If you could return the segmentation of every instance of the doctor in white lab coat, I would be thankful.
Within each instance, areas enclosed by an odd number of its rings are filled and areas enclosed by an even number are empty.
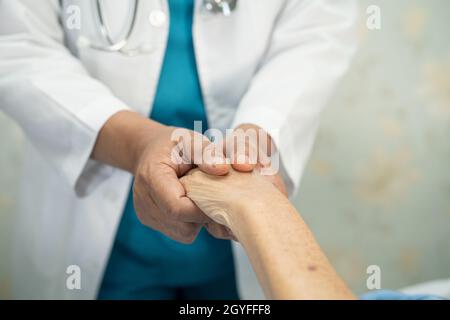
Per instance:
[[[156,175],[148,157],[139,153],[160,153],[168,128],[147,119],[156,93],[169,30],[168,7],[166,1],[156,0],[140,1],[135,28],[129,42],[128,47],[146,47],[143,53],[131,56],[92,48],[89,43],[104,43],[96,19],[91,14],[94,1],[88,0],[63,1],[63,11],[58,0],[0,0],[0,109],[19,124],[28,137],[13,245],[13,298],[93,299],[97,296],[134,175]],[[194,12],[193,36],[199,77],[209,126],[220,130],[248,125],[264,129],[272,138],[281,160],[280,174],[291,196],[296,190],[313,144],[321,110],[335,85],[346,70],[355,48],[355,22],[357,14],[355,0],[241,0],[230,17],[203,12],[202,1],[197,0]],[[135,191],[135,204],[139,206],[142,223],[182,242],[194,241],[199,229],[186,230],[187,223],[169,226],[149,210],[145,199]],[[239,245],[235,243],[233,249],[235,254],[241,298],[260,298],[249,290],[255,281]],[[121,25],[126,1],[110,1],[105,16]],[[68,267],[75,265],[81,270],[81,289],[67,288]],[[81,29],[71,29],[65,21],[73,11],[65,11],[72,4],[81,9]],[[161,201],[160,211],[182,217],[182,205],[167,204],[164,195],[156,195],[156,202]],[[139,138],[144,132],[150,136],[155,132],[153,143]],[[142,186],[134,186],[141,192],[152,177],[143,177]],[[147,146],[136,146],[138,140]],[[148,145],[154,146],[155,150],[148,150]],[[170,207],[181,212],[170,212]]]

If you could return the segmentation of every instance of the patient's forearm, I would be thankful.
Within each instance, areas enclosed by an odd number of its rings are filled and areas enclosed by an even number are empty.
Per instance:
[[[350,299],[355,298],[336,273],[321,250],[309,229],[295,209],[282,194],[274,194],[270,199],[255,201],[243,206],[240,213],[234,216],[231,226],[232,230],[244,247],[267,296],[273,299]]]
[[[264,177],[255,172],[251,173],[239,173],[232,170],[225,176],[213,176],[207,175],[197,170],[181,179],[189,197],[196,203],[199,208],[215,221],[228,227],[242,244],[248,255],[267,297],[275,299],[350,299],[354,297],[329,263],[305,223],[286,197]]]

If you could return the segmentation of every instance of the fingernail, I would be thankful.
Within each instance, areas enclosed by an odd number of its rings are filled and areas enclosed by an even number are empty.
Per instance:
[[[247,164],[249,163],[249,159],[248,156],[244,155],[239,155],[237,156],[237,160],[236,164]]]
[[[220,164],[225,164],[226,162],[224,158],[219,156],[215,157],[213,159],[213,164],[217,165]]]

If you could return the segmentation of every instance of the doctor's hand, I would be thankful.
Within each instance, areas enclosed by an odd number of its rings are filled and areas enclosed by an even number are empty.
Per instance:
[[[275,150],[270,135],[265,131],[259,127],[251,124],[245,124],[236,128],[232,134],[226,137],[225,141],[222,144],[224,152],[228,159],[230,159],[232,168],[239,172],[251,172],[270,165],[270,158]],[[280,192],[287,196],[287,189],[283,180],[279,174],[264,175],[264,177],[272,183]]]
[[[225,162],[222,150],[215,150],[215,145],[202,135],[185,129],[178,129],[178,139],[174,141],[174,132],[176,128],[165,126],[132,112],[122,111],[110,118],[100,132],[92,157],[104,163],[112,165],[128,171],[134,175],[133,196],[135,209],[138,217],[142,224],[160,232],[177,241],[184,243],[192,243],[204,225],[213,233],[219,237],[225,238],[229,235],[227,230],[215,223],[209,218],[186,196],[184,188],[178,179],[195,167],[210,175],[226,175],[229,171],[229,167]],[[201,161],[196,164],[192,155],[196,152],[211,154],[210,161]]]

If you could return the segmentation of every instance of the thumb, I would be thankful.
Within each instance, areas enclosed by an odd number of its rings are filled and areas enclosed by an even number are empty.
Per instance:
[[[198,168],[205,173],[213,175],[226,175],[229,171],[229,166],[227,163],[226,158],[221,148],[215,144],[210,141],[205,137],[205,140],[202,147],[203,152],[202,153],[202,162],[197,164]]]
[[[244,148],[239,147],[239,143],[242,143],[242,140],[237,142],[235,141],[234,137],[229,138],[223,146],[225,154],[230,155],[232,168],[237,171],[244,172],[250,172],[254,170],[257,164],[258,152],[257,147],[252,144],[251,142],[247,141],[244,142]]]
[[[184,158],[187,162],[198,166],[199,169],[205,173],[212,175],[226,175],[229,171],[229,166],[226,161],[223,150],[213,143],[206,137],[200,133],[196,132],[191,132],[190,139],[183,139],[182,141]]]

